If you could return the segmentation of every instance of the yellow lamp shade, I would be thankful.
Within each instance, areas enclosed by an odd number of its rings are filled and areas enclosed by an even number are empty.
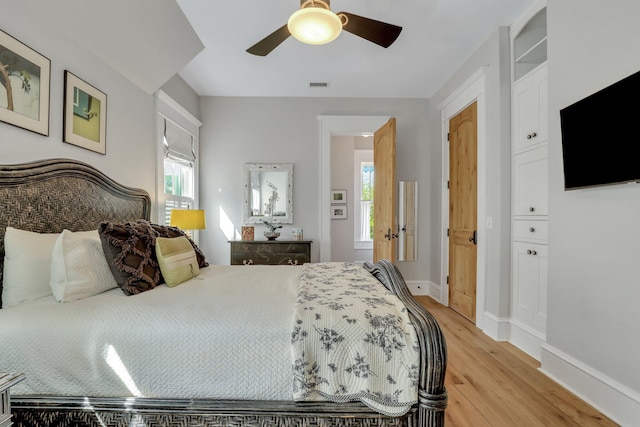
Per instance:
[[[171,226],[175,226],[183,230],[197,230],[206,228],[206,223],[204,210],[175,209],[171,211],[170,224]]]

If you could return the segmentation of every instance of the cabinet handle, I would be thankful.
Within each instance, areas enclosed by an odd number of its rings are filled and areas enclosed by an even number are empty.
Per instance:
[[[535,208],[533,207],[529,207],[529,211],[532,212],[536,211],[535,210]]]
[[[532,132],[532,133],[527,135],[526,138],[529,139],[535,138],[537,135],[537,133],[536,132]]]
[[[531,250],[527,250],[527,254],[531,255],[532,253],[532,251]]]
[[[527,254],[532,255],[537,255],[537,251],[533,250],[527,250]]]
[[[298,263],[298,260],[293,260],[289,259],[288,262],[289,265],[296,265],[297,267]]]
[[[250,258],[247,262],[247,260],[243,260],[243,265],[251,265],[253,264],[253,260],[251,259]]]
[[[532,233],[536,231],[535,230],[532,226],[530,229],[529,227],[529,231]]]

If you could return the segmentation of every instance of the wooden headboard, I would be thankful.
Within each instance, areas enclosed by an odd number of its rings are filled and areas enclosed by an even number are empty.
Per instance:
[[[44,233],[58,233],[66,229],[73,231],[81,231],[97,229],[99,223],[106,220],[113,221],[129,221],[139,219],[149,220],[151,205],[149,194],[143,190],[121,185],[86,163],[68,159],[49,159],[14,165],[0,165],[0,308],[1,304],[2,279],[4,259],[4,234],[7,226],[29,231]]]

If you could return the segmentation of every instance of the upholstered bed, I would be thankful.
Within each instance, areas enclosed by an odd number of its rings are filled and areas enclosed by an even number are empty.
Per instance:
[[[207,266],[200,275],[179,286],[163,286],[129,297],[126,290],[117,288],[75,298],[72,302],[59,302],[58,294],[4,308],[0,352],[0,372],[4,371],[3,360],[11,361],[12,370],[21,365],[15,361],[23,355],[26,379],[11,397],[15,425],[213,425],[254,426],[298,425],[347,426],[352,425],[443,426],[447,397],[443,384],[446,365],[446,347],[442,333],[433,317],[412,298],[397,268],[385,260],[364,269],[341,263],[321,263],[304,267],[277,266]],[[151,203],[146,192],[119,184],[85,163],[66,159],[53,159],[22,164],[0,166],[0,268],[5,261],[5,234],[15,229],[39,233],[71,233],[97,229],[106,222],[119,223],[149,220]],[[309,333],[319,332],[324,356],[345,338],[329,334],[335,331],[321,325],[357,324],[355,300],[359,291],[366,307],[359,311],[381,330],[392,327],[391,315],[376,317],[376,309],[396,304],[410,329],[398,334],[408,338],[407,344],[370,335],[362,341],[379,346],[388,361],[395,356],[400,371],[407,372],[416,387],[414,398],[408,391],[389,393],[375,389],[355,402],[352,395],[332,391],[335,386],[324,379],[328,375],[300,357],[311,351],[302,345]],[[337,369],[338,362],[317,358],[334,371],[343,371],[361,377],[379,377],[374,361]],[[289,381],[287,371],[291,371],[289,347],[306,377]],[[123,342],[136,342],[144,360],[132,360]],[[49,348],[44,362],[30,362],[27,355]],[[59,336],[70,338],[66,343],[69,358],[54,345]],[[281,326],[292,320],[302,327],[282,334]],[[353,287],[346,293],[336,277],[349,277]],[[385,372],[381,382],[399,384],[398,376]],[[228,353],[233,355],[219,371],[211,368]],[[365,355],[354,344],[347,347],[363,362]],[[88,353],[87,368],[72,355]],[[51,370],[39,379],[38,363]],[[390,297],[373,297],[376,286]],[[292,382],[297,397],[286,396]],[[128,330],[129,335],[113,335],[113,330]],[[91,363],[92,358],[104,360],[104,367]],[[126,381],[128,369],[132,370],[135,381]],[[87,338],[95,349],[80,342],[80,337]],[[339,318],[328,320],[332,312],[340,312]],[[94,326],[89,320],[91,315],[100,319]],[[408,359],[398,359],[401,348]],[[36,344],[28,343],[32,330]],[[277,304],[293,305],[291,311]],[[334,286],[331,292],[323,288],[327,284]],[[393,407],[401,399],[404,406]],[[196,324],[207,326],[197,330]]]

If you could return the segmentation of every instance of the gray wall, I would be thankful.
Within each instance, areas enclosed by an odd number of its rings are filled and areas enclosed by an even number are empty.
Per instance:
[[[345,220],[341,219],[331,220],[331,260],[352,262],[356,260],[354,250],[353,238],[354,234],[354,204],[353,200],[354,190],[354,159],[355,137],[351,136],[335,136],[331,138],[331,188],[337,190],[347,190],[347,196],[346,205],[348,218]]]
[[[613,2],[594,0],[550,0],[548,4],[549,122],[549,165],[550,169],[548,323],[547,341],[549,345],[602,374],[640,396],[640,342],[637,331],[640,294],[640,185],[621,185],[564,192],[563,175],[559,110],[568,105],[627,76],[640,70],[640,57],[637,53],[640,42],[640,27],[636,24],[640,13],[640,2],[633,0],[617,0]],[[629,144],[638,144],[637,132],[631,125]],[[630,94],[630,102],[636,102],[637,94]],[[611,126],[629,126],[624,123],[612,123]],[[602,141],[604,150],[608,141]]]
[[[428,162],[430,150],[427,120],[429,102],[423,99],[359,99],[325,98],[264,98],[202,97],[201,108],[204,124],[201,134],[201,180],[200,184],[201,206],[207,210],[208,228],[202,232],[201,239],[203,250],[214,263],[229,264],[229,250],[227,239],[236,237],[242,225],[242,164],[247,163],[294,163],[294,226],[304,229],[304,238],[316,240],[312,248],[312,261],[319,261],[318,241],[320,198],[318,193],[320,172],[319,115],[365,115],[394,116],[397,120],[397,179],[420,181],[420,232],[419,262],[401,263],[400,267],[407,280],[425,279],[429,277],[430,254],[427,248],[430,236],[427,224],[431,210],[428,191],[432,175]],[[291,226],[282,229],[282,239],[291,235]],[[264,227],[257,226],[255,236],[261,236]]]
[[[70,158],[89,163],[116,180],[124,184],[145,189],[155,202],[156,178],[155,97],[147,94],[108,65],[98,59],[67,35],[21,2],[12,2],[10,7],[3,8],[1,23],[2,30],[51,60],[50,121],[49,136],[40,135],[0,122],[0,164],[18,163],[48,158]],[[107,109],[106,156],[73,145],[62,142],[64,70],[69,71],[107,94]],[[170,95],[179,97],[181,101],[192,99],[185,108],[191,108],[194,114],[199,114],[197,96],[186,84],[175,81],[169,89]]]
[[[509,37],[508,28],[502,27],[495,31],[438,92],[431,98],[430,127],[430,139],[432,143],[432,153],[429,165],[435,176],[440,177],[442,173],[442,116],[437,107],[476,72],[482,67],[485,73],[486,127],[486,175],[487,179],[486,206],[486,214],[493,218],[493,229],[486,230],[487,242],[486,298],[487,312],[499,317],[508,317],[510,304],[510,133],[510,88]],[[441,202],[442,181],[438,179],[431,182],[431,206],[438,208],[431,210],[432,217],[429,226],[433,229],[430,251],[433,255],[432,260],[431,278],[437,283],[439,282],[441,261],[440,254]],[[480,229],[485,224],[478,224]]]
[[[345,205],[347,209],[347,219],[338,219],[330,221],[331,233],[331,261],[360,262],[366,261],[373,262],[373,249],[354,249],[356,210],[355,196],[357,191],[354,180],[354,175],[357,171],[355,164],[355,150],[371,150],[371,156],[373,149],[373,137],[353,136],[338,136],[331,137],[331,188],[337,190],[347,190],[347,197]]]
[[[177,74],[164,84],[161,89],[175,101],[198,120],[202,121],[200,110],[200,98],[196,92]]]

